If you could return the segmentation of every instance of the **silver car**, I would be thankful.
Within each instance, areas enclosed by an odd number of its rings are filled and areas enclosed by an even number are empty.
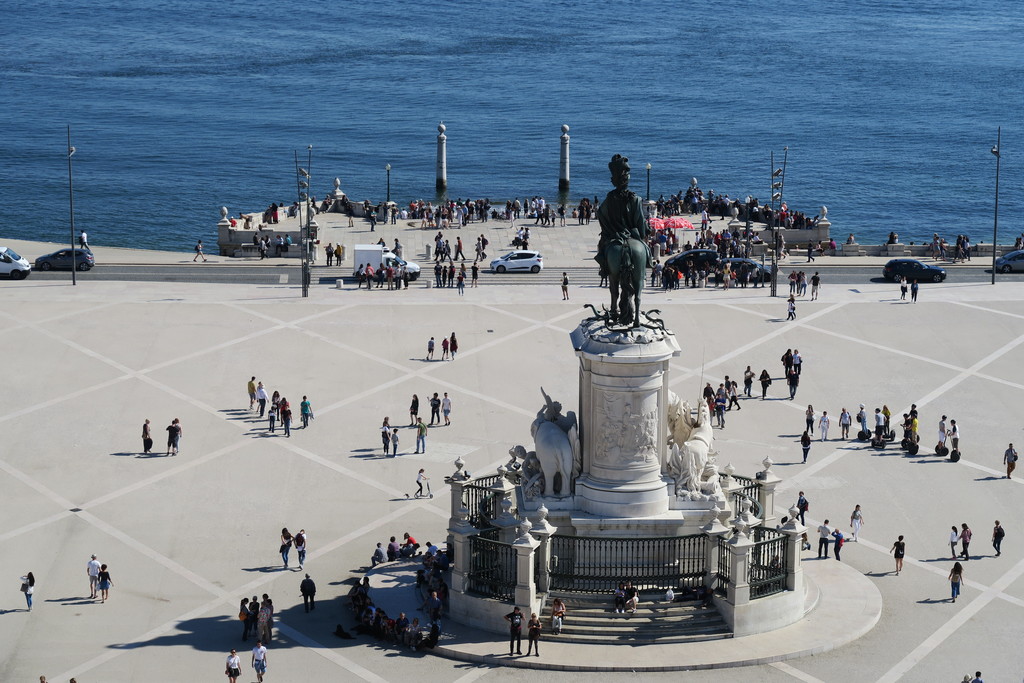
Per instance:
[[[996,260],[996,271],[1000,273],[1008,273],[1016,271],[1024,271],[1024,250],[1016,250],[999,257]]]
[[[543,267],[543,260],[540,252],[531,250],[516,250],[491,261],[491,270],[496,273],[502,273],[514,271],[528,271],[532,273],[537,273],[541,271]]]

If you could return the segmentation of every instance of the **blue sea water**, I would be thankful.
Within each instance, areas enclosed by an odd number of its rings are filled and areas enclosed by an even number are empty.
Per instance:
[[[651,163],[651,195],[675,193],[695,175],[704,189],[768,198],[769,153],[789,146],[785,200],[811,216],[825,203],[838,239],[854,231],[861,242],[879,242],[892,229],[908,240],[967,231],[975,242],[991,240],[997,126],[1003,126],[1000,208],[1002,242],[1022,232],[1024,15],[1013,0],[816,3],[788,0],[769,3],[641,1],[602,3],[515,0],[429,3],[408,0],[300,5],[262,0],[235,3],[188,0],[97,2],[41,0],[5,5],[5,40],[0,42],[0,201],[5,211],[0,237],[63,241],[68,232],[66,124],[73,128],[76,221],[97,245],[187,249],[199,237],[213,242],[220,205],[235,213],[295,200],[294,151],[313,145],[314,194],[324,196],[336,175],[351,198],[382,200],[390,162],[392,199],[434,198],[434,153],[437,121],[448,125],[449,195],[455,197],[557,196],[559,126],[572,126],[572,198],[607,192],[610,154],[623,153],[634,161],[634,189],[645,192],[645,163]]]

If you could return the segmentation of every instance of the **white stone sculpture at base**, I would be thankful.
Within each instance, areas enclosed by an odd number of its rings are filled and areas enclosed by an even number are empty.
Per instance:
[[[721,488],[715,454],[712,450],[713,433],[709,408],[703,400],[698,407],[698,418],[693,421],[687,404],[671,393],[669,398],[670,454],[668,460],[668,471],[675,481],[675,493],[677,497],[695,501],[710,501],[717,500],[724,495]],[[680,444],[676,439],[683,434],[687,435],[685,441]]]
[[[540,496],[544,493],[545,485],[545,476],[535,451],[527,451],[521,444],[509,449],[511,459],[506,469],[510,471],[517,469],[520,473],[519,484],[525,498],[531,500]],[[522,460],[521,465],[517,460]]]
[[[572,482],[579,471],[576,461],[579,451],[577,423],[575,413],[570,411],[566,416],[561,413],[562,405],[558,402],[553,400],[541,389],[547,404],[540,410],[531,426],[531,431],[535,444],[535,455],[540,464],[544,481],[542,490],[545,495],[559,498],[571,495]],[[559,490],[555,491],[556,475],[560,475]]]

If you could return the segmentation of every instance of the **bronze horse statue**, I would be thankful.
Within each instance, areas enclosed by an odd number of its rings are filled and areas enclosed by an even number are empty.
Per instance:
[[[650,229],[644,214],[640,198],[628,188],[630,169],[627,158],[615,154],[609,164],[615,189],[610,191],[598,209],[597,214],[601,228],[601,237],[595,259],[600,264],[602,275],[607,275],[611,292],[610,323],[640,328],[640,298],[646,279],[646,269],[651,263],[651,254],[646,242]]]

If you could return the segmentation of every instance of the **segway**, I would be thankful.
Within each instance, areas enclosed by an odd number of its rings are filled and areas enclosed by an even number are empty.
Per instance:
[[[863,442],[868,441],[871,437],[870,432],[861,429],[858,433],[858,440]]]
[[[880,435],[872,435],[871,440],[871,444],[873,448],[880,449],[884,449],[887,443],[886,436],[884,432]]]
[[[957,449],[953,449],[949,456],[950,462],[958,462],[961,456],[961,452]]]
[[[949,449],[944,444],[937,447],[935,452],[937,456],[945,458],[949,453]]]

